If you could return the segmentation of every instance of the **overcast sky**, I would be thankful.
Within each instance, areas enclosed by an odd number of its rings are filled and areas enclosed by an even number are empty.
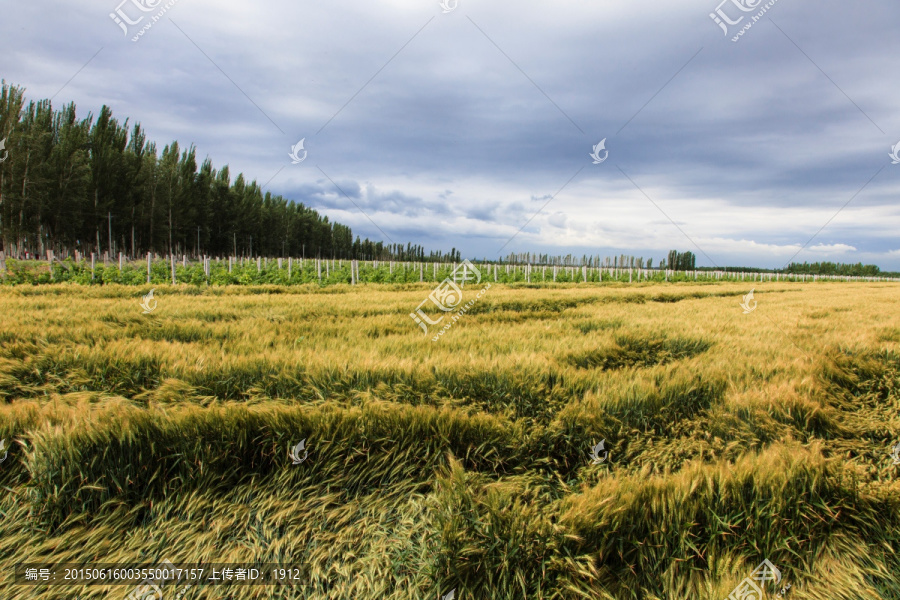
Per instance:
[[[440,249],[461,248],[464,256],[493,258],[512,252],[631,254],[661,258],[670,249],[693,250],[700,265],[782,266],[792,259],[874,263],[900,271],[900,167],[888,156],[900,139],[900,53],[895,52],[900,5],[894,1],[863,2],[778,0],[770,7],[760,0],[555,2],[458,0],[310,1],[167,0],[120,0],[42,1],[0,0],[0,78],[25,87],[27,99],[53,97],[55,107],[74,100],[82,117],[108,103],[118,118],[139,122],[160,147],[174,139],[238,173],[352,227],[355,235]],[[291,147],[303,138],[306,160],[292,165]],[[588,154],[604,138],[603,161],[597,164]],[[135,41],[131,39],[160,12],[165,13]]]

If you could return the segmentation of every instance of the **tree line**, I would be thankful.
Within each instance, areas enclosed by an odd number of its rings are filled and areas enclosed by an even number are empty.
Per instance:
[[[351,229],[298,202],[263,191],[256,181],[247,181],[242,173],[233,178],[227,165],[217,170],[208,158],[198,162],[196,147],[182,148],[176,140],[160,148],[147,138],[140,125],[117,120],[105,104],[98,114],[78,119],[74,102],[55,110],[48,99],[26,103],[23,89],[0,80],[0,211],[0,234],[3,252],[12,257],[45,256],[48,249],[61,256],[111,253],[136,257],[148,252],[181,255],[288,256],[379,260],[384,259],[453,260],[459,253],[429,252],[418,246],[353,239]]]
[[[176,140],[160,148],[147,138],[140,125],[117,120],[105,104],[97,114],[78,119],[74,102],[54,110],[49,99],[25,102],[24,89],[0,80],[0,247],[8,257],[45,256],[48,249],[58,256],[109,252],[112,258],[120,252],[133,258],[149,252],[196,256],[283,256],[431,262],[460,262],[463,257],[461,250],[427,251],[422,245],[390,243],[353,237],[351,229],[298,202],[264,191],[256,181],[247,181],[242,173],[233,178],[228,165],[216,170],[209,158],[198,162],[196,147],[182,148]],[[610,257],[509,253],[506,263],[653,269],[653,259],[623,255]],[[832,275],[872,276],[880,273],[876,265],[821,263],[792,263],[784,272]],[[659,263],[658,269],[695,270],[695,254],[672,250]]]
[[[893,273],[883,273],[879,267],[875,265],[863,265],[862,263],[850,264],[827,262],[817,262],[811,263],[806,262],[802,263],[792,263],[782,271],[787,273],[825,275],[854,276],[877,276],[884,275],[891,276],[896,275]]]

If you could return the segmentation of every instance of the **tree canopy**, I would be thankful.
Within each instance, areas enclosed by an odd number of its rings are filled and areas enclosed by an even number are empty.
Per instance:
[[[0,83],[0,138],[6,149],[0,151],[0,233],[3,249],[9,256],[42,255],[52,249],[59,255],[118,252],[134,257],[147,252],[182,254],[296,256],[340,258],[442,260],[448,255],[431,252],[426,258],[424,247],[354,239],[350,227],[334,222],[303,204],[266,191],[240,174],[233,177],[227,165],[217,170],[208,158],[198,162],[197,150],[174,141],[160,148],[148,139],[140,125],[117,120],[108,106],[79,120],[74,102],[55,110],[49,100],[26,102],[22,87]]]

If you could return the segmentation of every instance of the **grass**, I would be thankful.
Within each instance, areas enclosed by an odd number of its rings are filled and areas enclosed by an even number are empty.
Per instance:
[[[457,599],[722,599],[766,557],[779,567],[794,599],[900,599],[900,483],[889,453],[900,437],[900,322],[893,283],[754,283],[758,309],[742,314],[742,284],[495,285],[435,343],[408,316],[430,292],[430,286],[156,286],[157,310],[141,314],[143,287],[51,285],[0,288],[0,435],[11,448],[0,468],[0,599],[124,598],[132,587],[13,585],[12,567],[21,562],[262,562],[298,565],[304,576],[290,587],[191,587],[185,599],[437,599],[455,588]],[[306,438],[308,459],[292,466],[287,449]],[[591,465],[589,449],[605,439],[608,461]]]
[[[575,354],[570,354],[567,358],[572,365],[584,369],[596,368],[604,370],[609,370],[667,364],[672,361],[691,357],[709,349],[711,344],[705,341],[686,338],[644,337],[629,335],[616,337],[614,345]]]

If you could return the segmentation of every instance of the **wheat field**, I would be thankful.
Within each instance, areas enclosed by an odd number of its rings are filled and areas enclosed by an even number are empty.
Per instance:
[[[890,450],[900,439],[900,325],[896,284],[888,283],[755,283],[756,309],[746,314],[739,305],[749,286],[739,283],[494,285],[435,342],[409,318],[434,284],[234,287],[155,286],[156,309],[144,315],[139,303],[150,286],[17,286],[0,288],[0,431],[9,455],[0,465],[0,599],[124,599],[129,586],[22,585],[12,582],[16,563],[280,563],[300,566],[304,576],[286,586],[191,586],[184,599],[438,600],[455,589],[455,599],[723,599],[766,558],[779,567],[789,599],[900,599],[900,467],[893,464]],[[294,465],[288,450],[304,439],[308,458]],[[590,452],[603,440],[606,455],[597,465]]]

